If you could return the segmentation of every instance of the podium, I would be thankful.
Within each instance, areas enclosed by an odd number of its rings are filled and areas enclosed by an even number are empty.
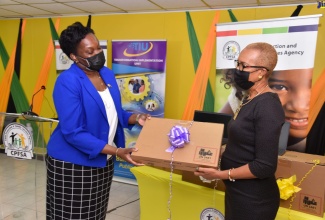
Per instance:
[[[46,219],[45,213],[46,209],[46,166],[45,161],[46,151],[46,144],[58,120],[25,114],[15,113],[6,113],[0,112],[0,132],[1,136],[0,141],[0,219],[12,218],[21,219]]]

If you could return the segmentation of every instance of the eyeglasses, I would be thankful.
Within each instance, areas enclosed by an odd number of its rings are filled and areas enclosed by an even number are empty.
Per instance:
[[[234,60],[235,69],[236,68],[237,68],[241,71],[242,71],[246,68],[263,68],[267,70],[268,72],[269,70],[269,69],[265,67],[261,66],[252,66],[242,63],[237,60]]]

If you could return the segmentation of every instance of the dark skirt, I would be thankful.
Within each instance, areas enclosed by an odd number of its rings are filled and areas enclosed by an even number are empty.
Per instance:
[[[70,220],[104,220],[106,216],[110,189],[113,176],[114,168],[112,156],[107,162],[107,166],[103,168],[90,167],[86,166],[82,166],[54,159],[48,155],[46,159],[47,169],[47,199],[46,210],[47,220],[61,220],[65,219]]]
[[[230,182],[229,180],[223,180],[226,186],[225,197],[225,220],[274,220],[278,211],[280,200],[279,189],[276,182],[275,178],[271,178],[261,179],[239,179],[234,182]]]

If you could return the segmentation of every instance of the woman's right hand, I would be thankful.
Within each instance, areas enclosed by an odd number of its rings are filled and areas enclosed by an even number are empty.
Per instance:
[[[132,152],[134,152],[138,151],[138,148],[117,148],[116,155],[117,156],[124,160],[125,161],[136,166],[142,166],[146,164],[139,163],[133,160],[131,156]]]

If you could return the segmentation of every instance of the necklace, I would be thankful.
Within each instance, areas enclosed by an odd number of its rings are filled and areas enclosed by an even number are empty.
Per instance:
[[[98,78],[99,78],[101,82],[100,81],[102,87],[103,85],[104,87],[104,81],[101,77],[99,73]],[[106,86],[109,88],[113,87],[109,84],[106,84],[105,87],[106,89]]]
[[[102,87],[104,85],[103,80],[101,78],[100,74],[98,74],[98,77],[100,81]]]
[[[254,98],[261,94],[268,86],[267,84],[261,91],[256,94],[253,98],[248,100],[248,101],[244,103],[245,98],[242,99],[240,104],[236,111],[235,111],[233,119],[236,120],[237,117],[242,107],[246,105],[251,102]]]

